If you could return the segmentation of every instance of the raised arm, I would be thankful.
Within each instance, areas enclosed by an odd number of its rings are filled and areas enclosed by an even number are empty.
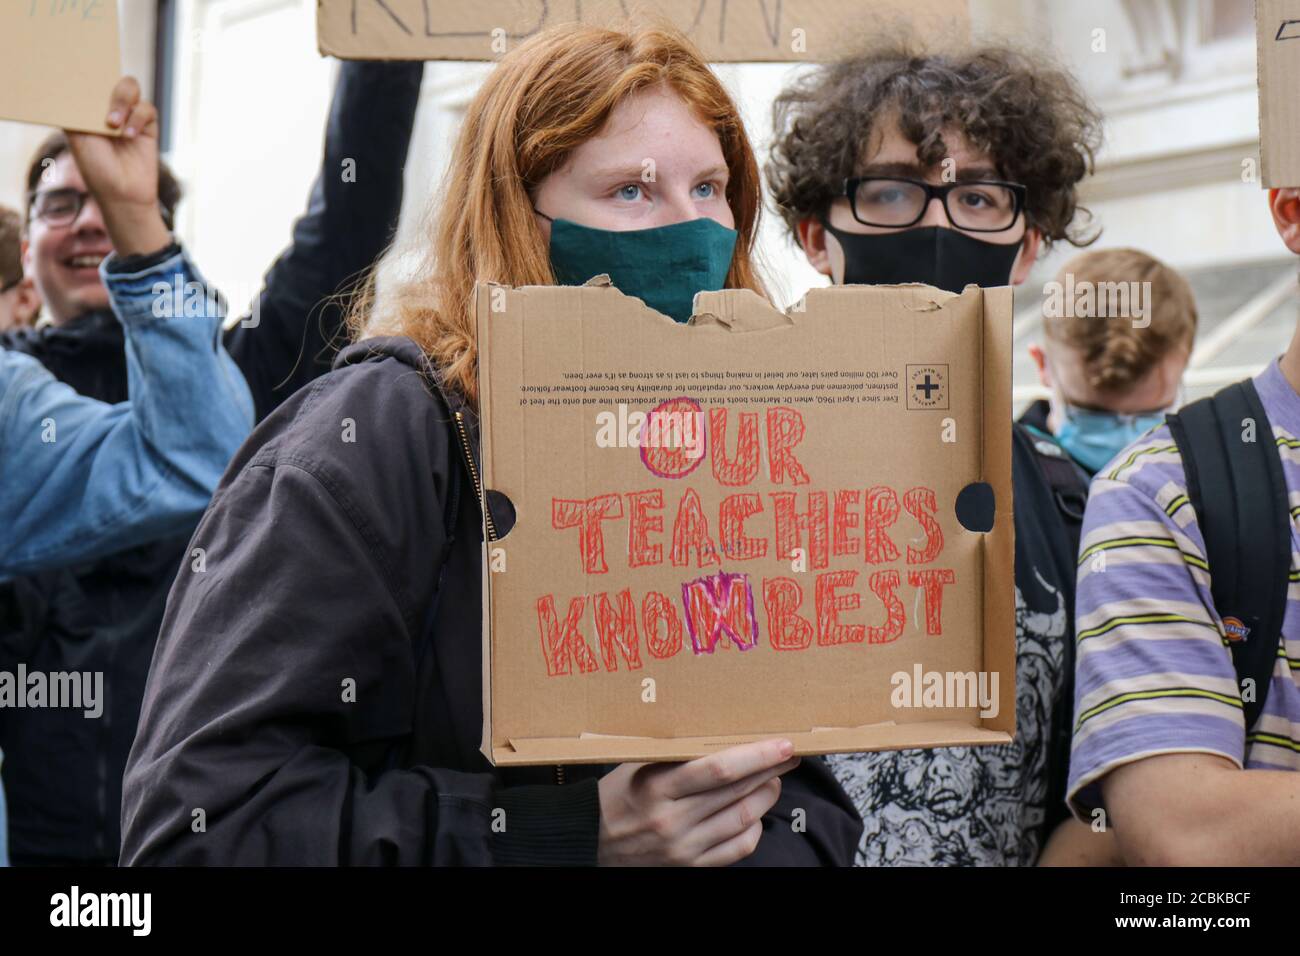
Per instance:
[[[33,359],[3,352],[3,391],[0,395],[0,508],[0,574],[13,575],[92,558],[186,529],[207,505],[225,467],[252,426],[252,400],[242,377],[220,342],[220,318],[215,309],[202,316],[168,316],[155,309],[158,283],[189,282],[196,278],[179,252],[152,271],[113,273],[123,257],[154,253],[171,242],[157,209],[157,123],[152,106],[140,100],[138,86],[128,78],[115,87],[108,123],[131,132],[119,139],[71,133],[69,139],[88,186],[102,210],[116,251],[101,267],[125,333],[130,402],[112,406],[82,397],[58,382]]]
[[[228,331],[225,344],[250,383],[259,421],[301,386],[329,370],[333,355],[344,341],[345,299],[337,294],[349,292],[389,245],[396,226],[403,197],[403,173],[418,101],[423,64],[352,62],[342,62],[327,124],[322,167],[312,189],[306,212],[295,224],[292,242],[270,269],[252,313]]]
[[[19,353],[0,351],[0,528],[0,578],[30,573],[98,557],[186,529],[205,508],[225,466],[251,427],[251,402],[245,389],[241,400],[213,401],[213,396],[243,387],[237,371],[217,345],[215,331],[210,328],[206,337],[159,322],[130,340],[134,402],[111,406],[82,396],[58,381],[35,360]],[[144,356],[159,357],[176,372],[170,376],[142,372],[138,366]],[[206,391],[201,400],[213,406],[205,410],[194,393]]]

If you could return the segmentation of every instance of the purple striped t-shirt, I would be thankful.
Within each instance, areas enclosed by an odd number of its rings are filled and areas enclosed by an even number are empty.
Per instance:
[[[1274,362],[1254,379],[1281,457],[1289,495],[1292,547],[1290,585],[1278,656],[1263,712],[1247,738],[1237,681],[1220,616],[1214,609],[1202,536],[1187,496],[1182,462],[1166,425],[1153,429],[1114,459],[1094,477],[1082,532],[1076,606],[1077,659],[1073,739],[1068,798],[1073,812],[1087,822],[1093,809],[1103,806],[1099,781],[1114,768],[1150,756],[1169,753],[1214,753],[1246,768],[1300,769],[1300,553],[1300,398]]]

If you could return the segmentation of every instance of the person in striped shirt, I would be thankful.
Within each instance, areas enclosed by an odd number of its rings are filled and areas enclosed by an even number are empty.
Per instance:
[[[1138,865],[1297,864],[1300,858],[1300,777],[1286,772],[1300,769],[1300,556],[1300,508],[1292,509],[1292,583],[1281,635],[1281,650],[1263,710],[1254,727],[1246,728],[1241,698],[1221,619],[1213,604],[1203,538],[1187,494],[1184,467],[1166,424],[1145,434],[1099,471],[1092,484],[1081,541],[1076,612],[1077,657],[1074,729],[1068,799],[1075,816],[1097,828],[1112,828],[1126,863]],[[1300,502],[1300,321],[1287,351],[1254,379],[1279,450],[1292,506]],[[1269,191],[1271,213],[1286,247],[1300,256],[1300,187]]]

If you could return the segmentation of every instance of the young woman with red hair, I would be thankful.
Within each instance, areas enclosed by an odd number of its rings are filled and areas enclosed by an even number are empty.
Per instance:
[[[405,285],[357,307],[358,342],[339,357],[335,371],[298,393],[263,424],[236,458],[190,546],[206,554],[206,571],[183,569],[171,595],[125,780],[122,861],[126,863],[313,864],[848,863],[861,830],[860,819],[820,760],[794,758],[788,740],[740,745],[684,764],[495,769],[481,754],[481,513],[468,476],[476,473],[477,346],[471,305],[475,283],[572,284],[608,271],[619,289],[684,322],[695,291],[737,287],[764,293],[751,259],[760,207],[759,172],[736,107],[696,50],[672,30],[565,27],[534,36],[502,59],[467,110],[422,262]],[[507,503],[488,494],[489,520],[502,530],[514,520]]]

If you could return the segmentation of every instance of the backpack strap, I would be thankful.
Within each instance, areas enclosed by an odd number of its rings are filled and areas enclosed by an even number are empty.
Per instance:
[[[1194,508],[1205,545],[1215,609],[1224,623],[1239,689],[1247,678],[1254,682],[1254,701],[1243,701],[1246,731],[1250,732],[1262,711],[1278,656],[1291,566],[1289,498],[1273,431],[1252,380],[1232,384],[1210,397],[1191,404],[1166,419],[1182,458],[1189,499]],[[1253,441],[1245,438],[1253,425]]]
[[[1039,468],[1051,489],[1056,506],[1070,536],[1071,554],[1078,555],[1083,519],[1089,490],[1090,478],[1082,468],[1052,436],[1027,423],[1025,429],[1032,445]]]

